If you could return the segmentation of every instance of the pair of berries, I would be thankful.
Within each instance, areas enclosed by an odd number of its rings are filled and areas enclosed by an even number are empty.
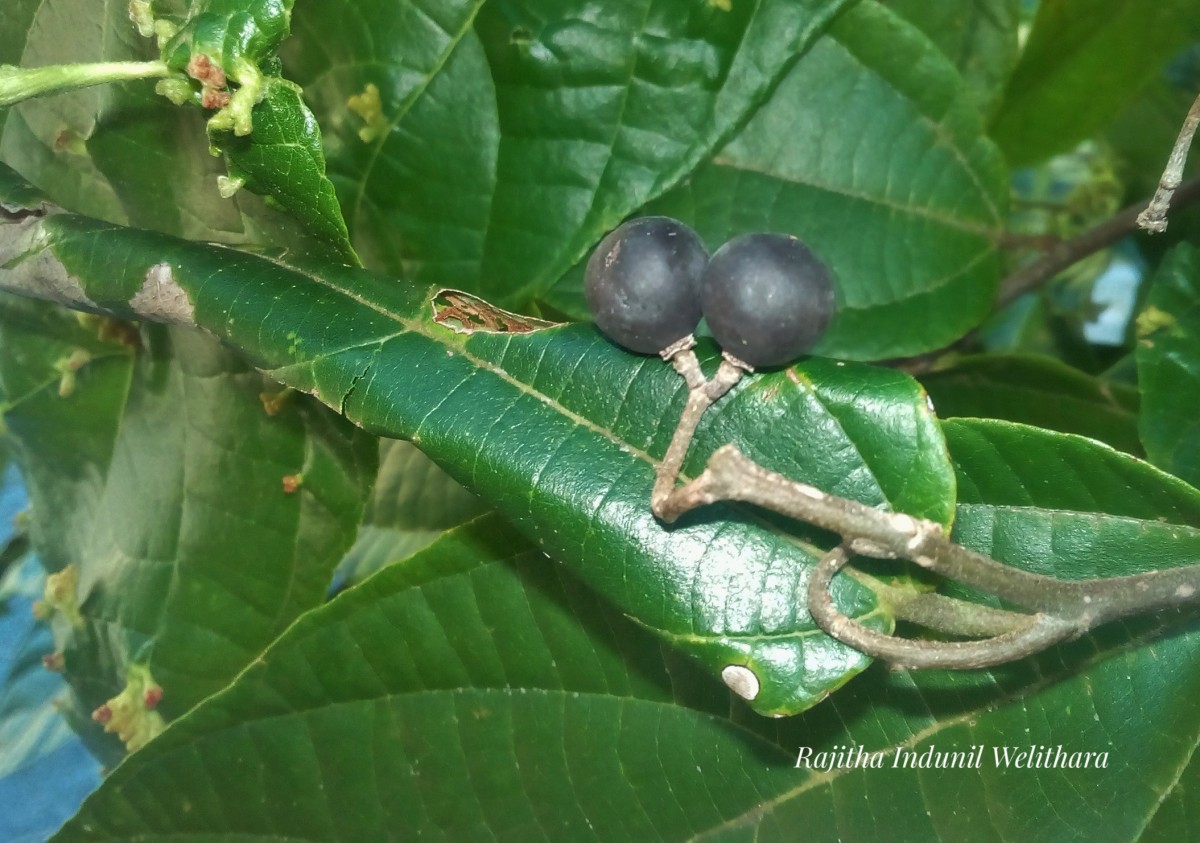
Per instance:
[[[770,366],[788,363],[811,348],[826,330],[836,307],[832,272],[798,238],[774,234],[746,234],[728,241],[710,257],[700,237],[684,223],[665,217],[647,217],[629,221],[608,234],[597,247],[586,267],[585,292],[588,305],[599,329],[620,346],[639,353],[658,353],[692,334],[703,315],[716,341],[727,353],[751,366]]]

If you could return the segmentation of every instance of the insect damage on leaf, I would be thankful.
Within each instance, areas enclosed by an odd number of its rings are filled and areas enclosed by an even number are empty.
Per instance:
[[[146,273],[142,287],[130,300],[130,305],[136,312],[156,321],[190,326],[195,324],[194,308],[187,294],[175,279],[171,265],[164,262],[152,265]]]
[[[492,333],[522,334],[556,326],[556,323],[510,312],[496,307],[477,297],[451,289],[441,289],[431,299],[434,321],[458,333],[471,334],[479,332]]]
[[[165,729],[166,723],[160,714],[155,710],[163,697],[163,690],[153,679],[148,668],[138,665],[130,665],[127,671],[127,680],[124,689],[92,712],[92,720],[103,725],[104,732],[115,733],[131,752],[140,748]]]
[[[386,134],[388,127],[388,123],[382,112],[382,103],[378,87],[373,83],[367,83],[361,93],[350,96],[346,102],[347,107],[361,118],[365,124],[358,132],[359,138],[365,143],[370,143]]]
[[[33,608],[34,616],[40,620],[49,620],[57,613],[61,613],[74,628],[84,625],[77,601],[79,571],[76,565],[70,564],[57,573],[51,574],[47,577],[44,590],[43,599],[34,603]]]

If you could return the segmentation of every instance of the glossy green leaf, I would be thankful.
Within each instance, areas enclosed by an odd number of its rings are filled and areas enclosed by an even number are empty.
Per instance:
[[[381,439],[379,446],[379,471],[355,542],[338,567],[334,580],[335,589],[358,582],[386,565],[412,555],[434,541],[444,532],[482,514],[484,507],[477,498],[449,477],[412,444],[401,440]]]
[[[332,184],[326,177],[320,129],[295,85],[278,77],[277,52],[290,27],[292,0],[200,0],[190,4],[183,19],[167,18],[175,34],[161,47],[162,59],[179,75],[165,84],[191,87],[190,101],[210,111],[207,128],[214,149],[225,156],[231,181],[265,197],[269,203],[290,213],[326,248],[328,256],[352,264],[357,262]],[[184,87],[171,97],[178,103],[188,89]]]
[[[1178,49],[1200,35],[1200,7],[1190,0],[1165,0],[1150,4],[1113,0],[1040,0],[1035,21],[992,125],[992,134],[1014,165],[1032,164],[1069,149],[1104,127],[1163,66]]]
[[[494,302],[519,302],[545,291],[605,233],[635,209],[678,182],[744,121],[794,60],[846,2],[842,0],[775,0],[732,4],[671,0],[616,4],[574,0],[361,1],[299,4],[294,37],[283,50],[287,73],[303,85],[327,134],[329,161],[358,248],[372,266],[422,281],[479,291]]]
[[[109,85],[25,102],[1,114],[0,157],[66,205],[105,219],[208,240],[266,245],[298,254],[316,253],[354,260],[332,185],[325,177],[319,129],[296,91],[280,79],[267,79],[267,97],[254,111],[261,131],[243,139],[221,134],[214,139],[226,152],[226,163],[211,156],[202,114],[194,108],[178,108],[154,92],[154,81]],[[4,10],[7,34],[11,6],[17,28],[0,41],[0,61],[29,66],[86,61],[143,60],[156,57],[153,41],[137,34],[125,4],[110,4],[97,22],[100,34],[75,31],[70,21],[96,18],[93,5],[82,0],[63,0],[29,7],[7,1]],[[229,174],[244,179],[250,190],[259,191],[297,220],[261,207],[263,202],[246,191],[233,200],[219,196],[217,178]],[[247,46],[278,44],[279,32],[266,42],[242,45],[233,52],[242,57]],[[262,28],[256,23],[239,34],[249,37]]]
[[[289,213],[325,248],[327,257],[358,265],[332,184],[326,176],[320,129],[295,84],[279,78],[277,52],[290,27],[292,0],[200,0],[190,5],[185,19],[170,23],[179,30],[162,48],[162,59],[181,77],[164,84],[180,85],[190,78],[195,104],[214,111],[208,121],[208,133],[214,149],[225,155],[230,181],[266,198],[268,203]],[[195,70],[197,60],[214,66],[219,77],[214,81],[207,70]],[[225,103],[209,102],[210,97],[221,97]]]
[[[0,158],[51,195],[83,213],[119,222],[127,221],[113,187],[86,153],[86,141],[93,135],[112,87],[101,86],[28,101],[0,111]],[[5,0],[2,7],[4,35],[0,35],[1,62],[30,67],[71,63],[155,58],[150,43],[136,34],[122,4],[109,4],[99,16],[95,5],[82,0],[52,3]],[[94,20],[94,26],[85,30],[74,26],[80,20]]]
[[[298,401],[274,418],[265,414],[259,395],[270,383],[209,338],[188,330],[146,329],[139,349],[100,343],[68,313],[9,302],[0,313],[0,374],[10,401],[2,416],[29,483],[34,544],[50,570],[61,571],[70,564],[79,572],[78,589],[66,601],[80,608],[78,622],[65,612],[54,617],[56,637],[77,702],[88,713],[122,688],[130,664],[146,664],[164,693],[160,712],[173,718],[221,687],[301,612],[323,601],[332,569],[352,539],[373,473],[374,442],[311,401]],[[294,495],[285,492],[284,477],[302,474],[302,485]],[[139,341],[135,332],[122,335],[126,343]]]
[[[771,98],[730,145],[686,183],[649,206],[647,212],[667,214],[691,222],[714,249],[731,236],[748,231],[783,231],[802,238],[831,266],[840,285],[839,312],[816,351],[845,359],[875,359],[916,354],[946,345],[980,322],[992,305],[999,268],[997,242],[1003,229],[1008,177],[994,147],[983,137],[980,115],[956,71],[927,39],[877,3],[864,1],[840,17],[825,36],[794,67]]]
[[[983,551],[1004,562],[1051,575],[1075,579],[1117,575],[1193,563],[1200,555],[1200,491],[1140,460],[1080,437],[993,420],[961,419],[942,423],[959,479],[959,503],[955,529],[956,540]]]
[[[1142,392],[1142,410],[1139,420],[1140,433],[1148,455],[1152,462],[1194,484],[1200,484],[1200,251],[1187,243],[1174,248],[1153,279],[1146,309],[1138,317],[1139,340],[1136,354],[1139,380]]]
[[[925,0],[888,0],[887,6],[922,30],[956,66],[974,92],[982,112],[987,115],[996,107],[1018,58],[1018,34],[1021,0],[940,0],[936,3]]]
[[[1142,450],[1137,430],[1138,395],[1136,389],[1091,377],[1053,358],[1027,354],[994,354],[961,357],[947,367],[920,376],[921,382],[932,398],[936,412],[943,419],[957,417],[994,418],[1090,437],[1132,454],[1140,454]]]
[[[84,285],[93,301],[120,310],[143,284],[149,267],[165,262],[203,325],[287,384],[312,392],[373,433],[411,439],[452,476],[515,522],[543,548],[628,613],[718,671],[735,660],[760,672],[763,689],[754,704],[761,712],[796,712],[814,703],[865,665],[862,657],[835,644],[815,628],[796,597],[814,560],[813,535],[789,536],[761,524],[749,513],[716,506],[667,530],[651,516],[648,504],[653,472],[678,418],[685,392],[681,379],[657,358],[635,357],[616,349],[589,326],[535,327],[482,303],[334,266],[299,271],[267,259],[61,215],[43,220],[50,249]],[[707,417],[693,446],[692,466],[728,440],[767,466],[874,505],[895,506],[947,522],[954,484],[938,430],[916,382],[892,372],[814,358],[788,370],[748,379]],[[869,592],[846,583],[848,610],[882,627],[889,624]],[[481,326],[461,334],[453,328],[467,311]]]
[[[228,172],[223,160],[211,155],[200,110],[177,107],[155,93],[152,81],[103,86],[29,101],[1,112],[0,158],[69,207],[114,222],[158,230],[195,239],[268,246],[295,254],[319,253],[321,247],[305,237],[298,225],[283,214],[264,208],[262,200],[245,190],[228,200],[218,194],[217,177]],[[124,3],[109,4],[102,19],[95,16],[94,5],[83,0],[28,4],[5,0],[3,11],[6,25],[0,39],[0,61],[29,66],[87,60],[143,60],[154,57],[153,43],[135,32]],[[94,20],[101,35],[77,33],[67,22]]]
[[[265,197],[268,203],[287,212],[300,221],[311,235],[326,246],[329,256],[353,265],[358,264],[332,183],[326,176],[320,129],[296,86],[284,80],[269,78],[264,82],[265,96],[253,109],[254,131],[243,137],[222,131],[210,133],[214,144],[226,157],[229,177],[244,182],[244,188]]]
[[[416,836],[452,840],[797,840],[892,841],[1054,839],[1133,840],[1173,791],[1200,728],[1199,635],[1131,637],[1126,630],[1081,641],[1030,662],[991,672],[917,674],[876,668],[803,717],[771,722],[748,712],[721,687],[654,645],[654,640],[489,519],[450,534],[407,563],[387,569],[299,622],[252,669],[117,770],[55,842],[256,836],[342,842]],[[997,763],[994,753],[1061,744],[1066,752],[1107,753],[1102,769],[1023,769]],[[880,769],[797,769],[798,756],[850,746],[879,754]],[[979,769],[915,769],[904,765],[930,748],[943,752],[983,750]],[[984,823],[973,805],[992,805]]]
[[[236,64],[239,60],[258,65],[272,58],[288,33],[294,0],[191,0],[186,15],[179,23],[179,30],[163,49],[164,56],[178,70],[184,70],[191,55],[204,53],[225,69],[231,76],[237,72]]]
[[[172,834],[298,836],[308,840],[369,840],[430,835],[443,839],[678,839],[712,827],[771,790],[778,773],[746,758],[742,738],[725,723],[730,693],[685,665],[667,665],[651,637],[563,574],[496,519],[490,519],[455,531],[403,565],[392,566],[299,622],[246,675],[117,771],[57,840],[99,840],[141,835],[155,840]],[[703,714],[675,704],[697,695],[704,701]],[[270,808],[282,796],[293,806],[284,812]],[[156,792],[170,781],[170,795],[160,800]],[[720,787],[705,784],[711,775],[720,775]]]

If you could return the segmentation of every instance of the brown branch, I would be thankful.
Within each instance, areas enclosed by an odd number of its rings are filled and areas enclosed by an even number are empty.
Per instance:
[[[1145,210],[1137,216],[1137,223],[1139,227],[1153,233],[1160,233],[1167,229],[1167,213],[1172,204],[1172,196],[1180,186],[1188,153],[1200,122],[1200,95],[1198,95],[1186,116],[1161,177],[1158,188]]]
[[[1063,241],[1032,262],[1014,272],[1001,282],[994,310],[1000,310],[1021,296],[1036,289],[1082,259],[1114,243],[1136,229],[1139,217],[1147,207],[1145,201],[1140,201],[1076,237]],[[1177,187],[1171,205],[1174,210],[1200,200],[1200,176]]]
[[[684,379],[689,389],[688,399],[665,455],[656,471],[656,481],[651,494],[651,509],[657,517],[664,518],[660,510],[673,491],[695,431],[705,411],[735,385],[744,372],[751,372],[753,368],[728,354],[724,354],[718,371],[711,381],[705,379],[693,349],[695,344],[693,337],[689,336],[661,351],[661,356],[672,363],[676,370]]]
[[[789,479],[759,466],[730,444],[714,452],[705,470],[695,479],[670,493],[655,511],[668,523],[695,507],[726,500],[748,502],[840,534],[844,544],[826,556],[811,577],[808,594],[809,610],[815,621],[833,637],[869,655],[910,667],[977,668],[1022,658],[1114,619],[1177,605],[1200,602],[1200,564],[1106,579],[1067,581],[1015,569],[949,540],[936,522],[876,509]],[[989,636],[975,641],[927,641],[906,639],[869,630],[836,610],[828,590],[833,578],[847,563],[851,551],[908,559],[927,569],[1031,610],[1029,614],[1009,612],[937,595],[916,595],[902,599],[887,586],[882,593],[897,616],[952,635]]]
[[[1076,627],[1051,615],[1042,614],[1021,616],[1024,620],[1015,628],[982,640],[954,642],[905,639],[871,630],[840,612],[834,607],[829,589],[835,574],[847,564],[849,556],[844,546],[838,546],[824,556],[810,577],[808,588],[808,608],[815,621],[835,639],[871,656],[884,659],[900,667],[915,669],[977,669],[1026,657],[1076,635]]]

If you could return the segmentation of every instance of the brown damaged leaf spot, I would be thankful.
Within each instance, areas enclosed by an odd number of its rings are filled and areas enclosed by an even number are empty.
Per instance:
[[[39,203],[31,207],[4,202],[0,202],[0,219],[7,221],[16,222],[31,218],[36,219],[47,216],[54,212],[53,206],[46,202]]]
[[[432,297],[433,317],[434,321],[458,333],[471,334],[479,332],[488,333],[522,334],[556,326],[556,323],[503,310],[475,296],[453,289],[441,289]]]

